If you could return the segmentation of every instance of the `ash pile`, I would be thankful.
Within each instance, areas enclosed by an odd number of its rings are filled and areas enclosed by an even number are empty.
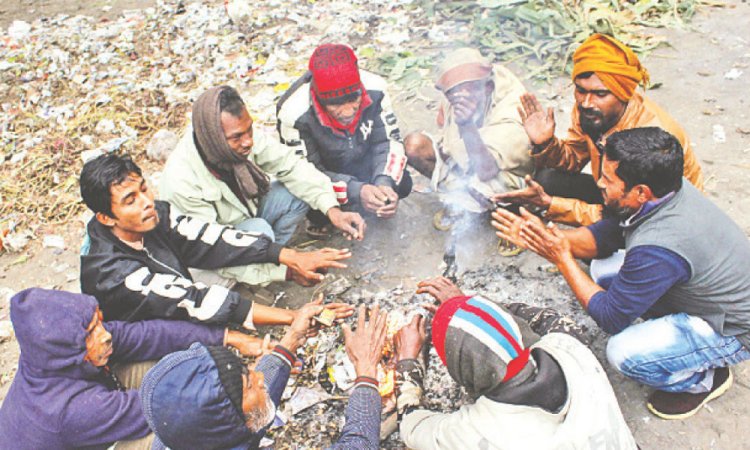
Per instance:
[[[298,355],[304,362],[301,373],[291,377],[283,396],[276,422],[262,444],[275,449],[301,448],[312,449],[325,448],[337,440],[344,425],[344,416],[349,392],[356,377],[354,368],[346,355],[343,336],[340,325],[323,330],[315,337],[310,339]],[[346,278],[341,277],[324,287],[325,302],[336,301],[346,302],[356,306],[364,304],[370,307],[376,304],[389,313],[388,334],[378,375],[383,407],[381,418],[381,448],[396,449],[404,448],[398,434],[395,419],[394,368],[392,337],[417,314],[429,315],[420,305],[433,301],[429,296],[416,294],[401,287],[375,292],[366,288],[352,287]],[[439,411],[452,411],[469,401],[469,397],[451,378],[435,351],[430,347],[427,356],[427,371],[423,404],[426,408]],[[345,321],[354,326],[357,319],[356,314]]]
[[[346,354],[341,326],[335,326],[321,331],[317,337],[310,339],[297,356],[305,361],[300,374],[291,377],[283,396],[276,422],[263,443],[267,448],[286,449],[312,449],[325,448],[337,440],[343,427],[349,390],[356,375]],[[570,318],[585,331],[588,339],[600,350],[605,341],[593,322],[582,310],[566,286],[560,283],[561,277],[543,265],[523,271],[513,263],[501,266],[488,266],[462,273],[458,278],[458,285],[467,295],[478,294],[502,304],[521,303],[539,307],[549,307]],[[392,339],[396,332],[416,314],[429,315],[420,305],[433,301],[429,296],[417,294],[400,286],[389,290],[372,291],[374,285],[354,286],[344,277],[330,278],[318,291],[325,293],[325,302],[342,301],[356,306],[363,304],[370,306],[377,304],[389,313],[387,339],[378,375],[383,407],[381,418],[381,448],[392,449],[405,448],[400,438],[395,420],[394,367]],[[423,401],[423,407],[430,410],[444,412],[454,411],[472,400],[452,379],[433,348],[429,344]],[[356,314],[345,320],[352,326],[356,321]],[[536,258],[526,262],[534,266]]]

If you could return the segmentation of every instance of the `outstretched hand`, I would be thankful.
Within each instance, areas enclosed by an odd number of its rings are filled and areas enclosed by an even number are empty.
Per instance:
[[[430,304],[423,304],[422,306],[429,311],[434,313],[440,305],[455,297],[464,296],[463,292],[453,283],[448,279],[442,276],[441,276],[430,279],[424,280],[418,283],[416,292],[419,294],[425,293],[433,297],[438,303],[438,305]]]
[[[495,194],[491,197],[494,202],[508,202],[525,205],[533,205],[545,208],[549,208],[552,202],[552,197],[546,193],[544,189],[540,184],[533,180],[530,175],[526,175],[524,179],[526,183],[527,187],[517,190]]]
[[[249,335],[236,330],[228,330],[226,337],[226,345],[233,347],[239,351],[243,356],[250,357],[257,357],[271,352],[275,344],[271,342],[270,335],[267,335],[262,339],[258,337]]]
[[[535,216],[524,209],[520,209],[523,221],[520,231],[520,237],[524,242],[525,246],[559,267],[564,262],[568,262],[574,259],[571,250],[571,246],[569,240],[555,224],[550,222],[549,226],[545,226],[541,219]]]
[[[377,366],[382,357],[382,351],[386,336],[387,312],[381,312],[377,304],[371,309],[370,320],[366,322],[366,315],[367,311],[365,305],[360,305],[358,312],[357,329],[353,332],[347,323],[342,326],[347,354],[355,369],[357,376],[377,377]]]
[[[546,111],[534,95],[530,93],[524,93],[520,98],[521,106],[518,110],[524,128],[531,142],[535,145],[542,145],[547,143],[554,137],[555,123],[553,108],[549,107]]]
[[[292,323],[279,343],[292,353],[296,352],[297,348],[304,344],[307,338],[313,334],[316,328],[316,323],[313,317],[321,312],[325,308],[322,304],[322,297],[319,297],[318,299],[304,305],[296,312]]]
[[[322,249],[310,252],[298,252],[291,249],[283,248],[279,256],[279,262],[287,266],[291,271],[292,280],[303,286],[311,286],[318,283],[323,280],[325,274],[329,268],[346,268],[347,266],[339,261],[350,258],[351,254],[350,250],[346,249],[341,250],[329,248]]]
[[[520,248],[527,248],[525,242],[520,235],[521,228],[524,222],[523,218],[503,208],[497,208],[492,214],[493,219],[491,222],[492,226],[497,230],[496,235],[500,238],[513,244]]]

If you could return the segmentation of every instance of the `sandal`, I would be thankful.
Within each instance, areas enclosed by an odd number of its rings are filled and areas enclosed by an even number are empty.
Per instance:
[[[448,231],[452,229],[454,224],[453,217],[448,214],[444,207],[434,214],[433,219],[433,224],[434,228],[440,231]]]
[[[315,225],[309,221],[308,221],[306,225],[306,233],[310,238],[317,239],[324,239],[329,237],[331,233],[331,224],[319,225]]]
[[[498,243],[498,252],[501,256],[508,257],[516,256],[524,251],[524,249],[504,239],[500,239]]]

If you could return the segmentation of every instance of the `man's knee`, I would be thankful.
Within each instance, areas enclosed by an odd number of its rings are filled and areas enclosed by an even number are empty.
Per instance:
[[[610,365],[618,371],[622,373],[622,368],[626,360],[628,360],[630,355],[630,349],[626,338],[623,338],[623,333],[622,332],[609,338],[606,348],[606,356]]]
[[[260,207],[258,211],[258,216],[266,220],[268,223],[275,224],[283,217],[292,214],[300,220],[309,209],[309,205],[294,195],[280,182],[276,181],[271,183],[271,189],[261,201]]]
[[[427,151],[432,151],[432,141],[424,134],[420,132],[412,132],[407,135],[404,140],[404,147],[407,158],[410,160],[414,158],[422,158]]]
[[[408,163],[423,175],[429,178],[434,170],[435,164],[435,153],[432,140],[427,136],[420,132],[414,132],[407,135],[404,141],[404,148]]]
[[[250,232],[254,232],[264,234],[268,236],[273,240],[275,240],[275,235],[272,227],[269,222],[264,219],[260,218],[250,218],[234,226],[235,229],[242,231]]]
[[[646,327],[632,326],[609,338],[606,349],[606,356],[610,365],[619,372],[628,377],[644,382],[660,372],[655,370],[659,365],[658,361],[662,350],[659,343],[653,342],[653,337]]]

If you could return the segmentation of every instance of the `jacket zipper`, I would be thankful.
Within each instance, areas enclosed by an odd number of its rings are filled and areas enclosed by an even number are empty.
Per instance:
[[[153,257],[144,244],[143,250],[147,256],[147,257],[161,266],[167,269],[176,275],[181,278],[184,278],[184,276],[175,270],[171,267],[165,264]]]

